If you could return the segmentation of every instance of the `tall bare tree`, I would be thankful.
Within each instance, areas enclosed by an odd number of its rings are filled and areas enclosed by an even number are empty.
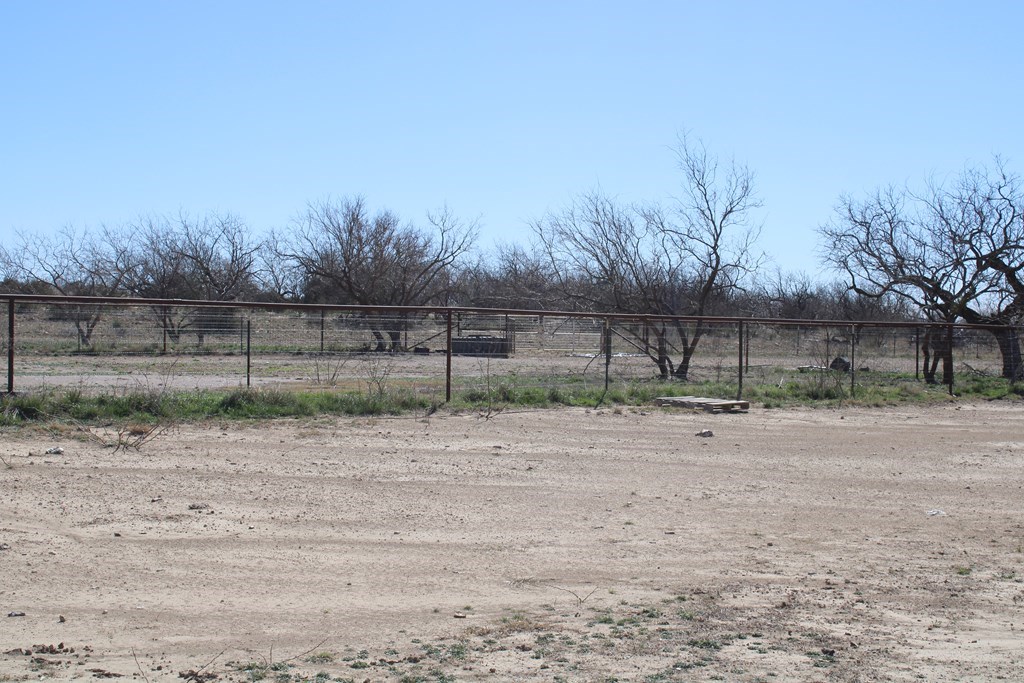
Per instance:
[[[251,231],[239,217],[231,214],[212,213],[196,218],[179,215],[175,252],[183,261],[197,299],[231,301],[253,298],[256,290],[255,274],[257,258],[262,242],[253,238]],[[237,327],[237,313],[230,308],[218,308],[190,316],[190,331],[195,333],[201,346],[208,334],[232,333]]]
[[[164,219],[143,216],[134,225],[135,233],[138,237],[137,266],[126,285],[134,296],[159,299],[185,299],[194,298],[194,292],[185,261],[177,250],[177,234],[172,223]],[[172,343],[178,343],[188,324],[190,316],[187,310],[170,305],[154,304],[150,308],[161,330]]]
[[[469,252],[477,236],[477,224],[460,221],[448,208],[427,215],[429,230],[402,222],[395,213],[385,210],[371,215],[362,196],[339,200],[329,199],[310,203],[305,213],[286,231],[275,236],[279,257],[303,274],[307,289],[319,300],[367,305],[413,306],[447,303],[453,290],[455,265]],[[385,329],[371,320],[371,329],[377,341],[377,350],[399,349],[401,330]]]
[[[261,241],[254,238],[250,229],[238,216],[232,214],[213,213],[195,218],[183,214],[179,216],[177,234],[173,247],[174,253],[185,261],[197,298],[218,301],[230,301],[253,295],[254,275],[258,253],[262,245]]]
[[[822,253],[825,262],[845,275],[852,291],[871,297],[894,295],[914,304],[929,320],[991,325],[1002,355],[1002,376],[1012,380],[1024,379],[1018,328],[1024,317],[1024,196],[1019,177],[1009,172],[998,158],[992,167],[969,168],[949,183],[932,183],[920,194],[905,188],[887,187],[864,199],[841,197],[834,220],[818,229],[823,240]],[[942,353],[944,383],[952,380],[951,340],[937,331],[928,341]],[[935,382],[933,363],[925,379]]]
[[[21,234],[19,238],[17,270],[24,281],[42,283],[53,288],[54,292],[65,295],[96,296],[118,296],[126,294],[126,286],[136,269],[136,236],[132,230],[104,226],[93,232],[66,227],[53,236]],[[87,348],[92,347],[92,336],[103,315],[103,307],[96,305],[75,305],[60,308],[60,317],[69,320],[75,327],[80,344]]]
[[[134,294],[145,297],[170,299],[227,301],[252,298],[256,291],[256,259],[263,242],[255,239],[248,228],[236,215],[215,213],[194,217],[181,213],[175,218],[143,217],[133,225],[138,251],[135,261],[138,265],[129,283]],[[154,305],[153,312],[172,341],[177,342],[185,331],[195,333],[202,344],[206,334],[233,326],[231,310],[198,312],[190,307]]]
[[[754,191],[754,175],[747,167],[731,162],[722,165],[700,142],[681,137],[675,150],[682,179],[680,195],[669,205],[623,206],[597,191],[577,198],[570,207],[534,223],[534,230],[563,286],[564,294],[582,309],[666,316],[708,316],[721,312],[714,309],[762,260],[753,248],[760,231],[751,214],[761,205]],[[707,326],[703,320],[688,322],[672,318],[649,329],[633,331],[636,343],[657,365],[662,378],[689,379],[691,362]]]

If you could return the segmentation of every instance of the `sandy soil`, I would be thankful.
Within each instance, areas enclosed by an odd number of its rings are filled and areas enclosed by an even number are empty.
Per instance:
[[[666,410],[559,410],[494,414],[181,426],[125,453],[102,445],[117,440],[111,428],[101,435],[68,429],[7,431],[0,440],[0,680],[132,677],[137,680],[670,681],[911,681],[1024,680],[1024,408],[1006,403],[932,408],[763,411],[724,416]]]

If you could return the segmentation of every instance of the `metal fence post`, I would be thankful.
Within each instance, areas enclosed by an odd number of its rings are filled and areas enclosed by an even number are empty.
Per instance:
[[[950,396],[954,396],[954,371],[953,354],[954,328],[952,324],[947,326],[947,339],[946,352],[947,356],[946,360],[949,366],[949,379],[948,392]]]
[[[15,326],[15,302],[13,298],[8,300],[8,358],[7,387],[7,394],[14,394],[14,360]]]
[[[612,335],[611,320],[607,318],[605,320],[604,340],[605,352],[605,367],[604,390],[607,392],[609,385],[610,368],[612,356]]]
[[[321,308],[320,313],[320,353],[323,354],[325,350],[325,310]]]
[[[743,321],[738,321],[738,383],[736,399],[737,401],[741,400],[742,395],[744,371],[744,325]]]
[[[446,403],[451,401],[452,364],[452,328],[453,322],[451,309],[446,312]]]
[[[855,398],[856,359],[856,349],[858,333],[857,326],[851,324],[850,355],[850,389],[851,397]]]
[[[246,387],[251,388],[251,319],[247,319],[246,322]]]

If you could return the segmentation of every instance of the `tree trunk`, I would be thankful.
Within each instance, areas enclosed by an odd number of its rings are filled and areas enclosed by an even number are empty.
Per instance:
[[[643,351],[658,368],[658,372],[660,380],[667,380],[672,377],[674,369],[669,352],[669,347],[665,327],[653,329],[654,339],[652,340],[650,334],[651,330],[645,325],[642,335],[634,330],[626,329],[636,341],[634,345],[637,349]],[[601,356],[607,352],[604,347],[605,339],[602,335],[600,351]]]
[[[1002,377],[1011,381],[1024,381],[1024,363],[1022,357],[1019,333],[1017,329],[1011,327],[991,332],[997,341],[1002,359]]]
[[[676,323],[677,329],[679,333],[683,355],[673,374],[675,378],[684,381],[688,381],[689,367],[703,333],[704,322],[698,319],[692,333],[689,337],[683,323],[679,322]]]
[[[671,362],[668,355],[668,346],[664,328],[657,335],[657,358],[656,362],[659,369],[660,378],[663,380],[669,379],[672,373]]]
[[[931,360],[927,345],[923,345],[923,353],[924,357],[923,370],[924,379],[927,384],[936,384],[935,376],[938,360],[937,355],[934,360]]]
[[[173,317],[173,314],[168,307],[157,307],[157,311],[160,323],[169,340],[174,344],[178,344],[180,340],[181,332]]]
[[[675,370],[674,375],[676,379],[683,381],[689,381],[688,375],[690,364],[696,348],[699,337],[695,336],[691,343],[684,346],[683,351],[683,355]]]
[[[87,348],[92,348],[91,336],[100,320],[99,314],[88,317],[83,321],[78,319],[74,323],[78,334],[80,346]]]
[[[1014,318],[1019,319],[1021,309],[1020,304],[1016,303],[1005,309],[1002,314],[991,316],[982,316],[970,310],[964,312],[964,318],[968,323],[975,324],[997,326],[986,329],[996,338],[1002,361],[1001,377],[1010,381],[1015,382],[1024,380],[1024,363],[1022,357],[1020,337],[1021,329],[1013,325]]]
[[[387,333],[390,339],[390,352],[396,352],[402,350],[402,330],[398,329],[391,329],[387,331]]]
[[[92,348],[91,338],[94,331],[103,316],[100,307],[84,306],[69,306],[53,308],[52,319],[72,322],[77,335],[79,347]]]
[[[387,349],[385,338],[383,334],[375,327],[371,327],[371,331],[375,339],[376,343],[374,350],[376,352],[385,352]]]
[[[952,387],[954,379],[953,356],[953,331],[950,326],[944,338],[944,342],[942,358],[943,366],[943,384]]]
[[[953,376],[953,370],[951,350],[952,341],[943,329],[929,328],[922,338],[921,345],[924,360],[923,365],[924,380],[928,384],[939,384],[936,378],[939,362],[942,361],[942,383],[947,385],[951,383]]]

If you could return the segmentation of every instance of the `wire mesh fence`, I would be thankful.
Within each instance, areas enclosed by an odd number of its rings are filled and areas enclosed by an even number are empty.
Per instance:
[[[9,392],[63,387],[93,392],[145,389],[231,389],[243,386],[363,392],[409,391],[443,401],[454,395],[477,401],[511,399],[518,391],[542,392],[553,400],[587,389],[628,393],[639,385],[679,380],[729,399],[801,382],[823,394],[850,393],[873,383],[914,383],[933,376],[937,382],[980,376],[999,377],[1006,369],[1001,347],[990,330],[960,326],[932,326],[916,323],[827,322],[744,319],[702,319],[454,308],[377,309],[352,307],[22,297],[3,300],[8,332],[3,341]]]

